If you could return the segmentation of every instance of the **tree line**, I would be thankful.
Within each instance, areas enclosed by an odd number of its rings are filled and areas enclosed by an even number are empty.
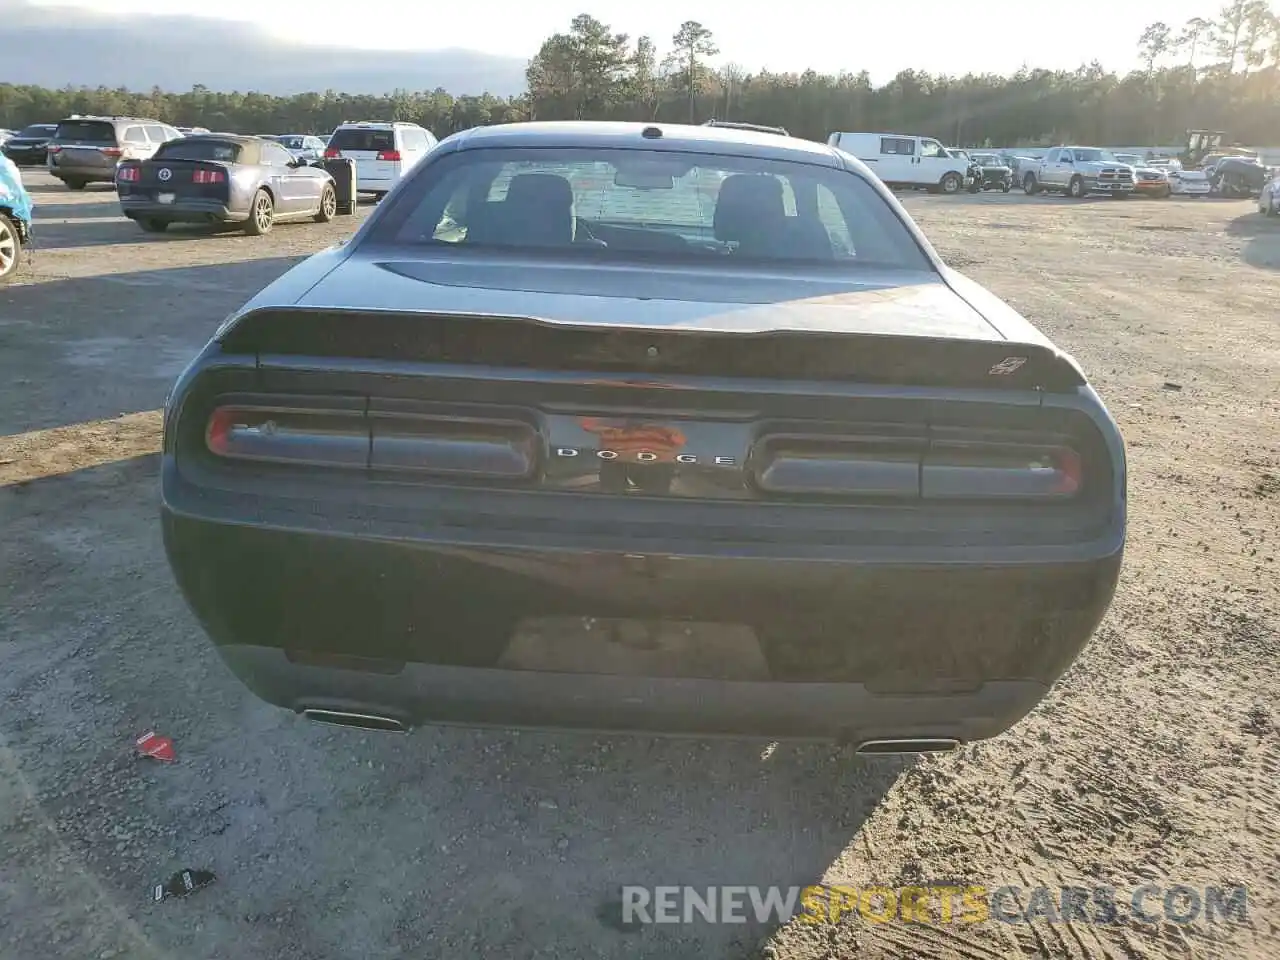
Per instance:
[[[1178,144],[1189,128],[1223,129],[1231,141],[1267,146],[1280,141],[1280,16],[1263,0],[1231,0],[1213,17],[1197,17],[1180,26],[1154,22],[1137,39],[1139,67],[1121,75],[1094,62],[1069,71],[1023,68],[1010,75],[974,74],[951,76],[905,68],[887,83],[875,86],[866,71],[842,73],[750,71],[720,57],[712,30],[693,20],[679,25],[664,50],[650,37],[631,38],[586,13],[574,18],[566,31],[545,39],[527,66],[527,92],[518,97],[456,96],[444,90],[398,90],[379,97],[327,91],[288,96],[214,91],[198,86],[184,93],[97,88],[48,89],[0,83],[0,127],[14,128],[75,113],[144,115],[178,125],[248,133],[327,132],[347,119],[394,119],[418,122],[442,137],[473,126],[530,119],[603,119],[701,122],[712,117],[783,126],[795,135],[823,141],[832,130],[890,130],[924,134],[961,146],[1028,146],[1070,141],[1105,145]]]

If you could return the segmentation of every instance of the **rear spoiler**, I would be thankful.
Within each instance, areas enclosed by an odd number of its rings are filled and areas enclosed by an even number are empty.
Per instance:
[[[889,335],[793,331],[737,333],[555,323],[527,317],[296,307],[258,308],[241,315],[214,334],[224,353],[254,355],[265,366],[271,356],[331,358],[544,370],[642,374],[647,377],[744,378],[771,380],[852,382],[920,386],[1072,392],[1087,382],[1073,360],[1044,343]]]

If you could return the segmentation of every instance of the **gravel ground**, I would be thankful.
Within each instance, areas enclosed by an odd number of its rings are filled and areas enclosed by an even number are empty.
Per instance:
[[[1081,360],[1124,428],[1131,455],[1132,535],[1119,595],[1094,643],[1042,707],[1005,736],[939,759],[868,762],[826,747],[434,729],[399,738],[316,726],[255,701],[222,666],[180,601],[163,559],[156,516],[158,413],[170,381],[225,314],[299,259],[351,231],[354,221],[281,226],[265,240],[189,229],[150,238],[122,219],[109,189],[73,194],[33,174],[40,237],[29,270],[0,294],[0,921],[4,956],[242,958],[498,956],[897,957],[1274,957],[1280,954],[1280,737],[1277,733],[1280,501],[1280,228],[1240,201],[1070,201],[1009,195],[905,200],[945,257],[1015,305]],[[618,921],[620,884],[890,884],[959,882],[966,885],[1248,885],[1245,923],[875,924],[851,914],[836,924],[625,926]],[[149,886],[184,866],[213,869],[218,881],[187,899],[150,903]],[[147,728],[175,738],[178,764],[134,760],[131,741]]]

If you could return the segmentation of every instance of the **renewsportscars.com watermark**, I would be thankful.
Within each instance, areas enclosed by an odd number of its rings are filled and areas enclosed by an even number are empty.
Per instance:
[[[1128,890],[1111,886],[1080,887],[949,885],[884,887],[814,886],[802,887],[717,886],[699,888],[682,886],[622,886],[622,920],[624,924],[733,923],[833,923],[852,916],[876,923],[899,922],[961,924],[996,922],[1019,924],[1038,920],[1051,923],[1124,924],[1134,920],[1148,923],[1245,922],[1247,913],[1247,887],[1233,887],[1144,884]]]

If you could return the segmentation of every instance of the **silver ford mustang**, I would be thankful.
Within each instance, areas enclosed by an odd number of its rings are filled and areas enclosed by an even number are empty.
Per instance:
[[[293,155],[282,145],[267,138],[214,134],[183,137],[163,144],[150,159],[120,163],[115,177],[118,196],[125,216],[137,222],[146,232],[162,232],[172,223],[242,223],[247,233],[259,236],[270,231],[277,220],[307,218],[326,223],[336,215],[337,199],[332,175]]]
[[[1035,706],[1086,643],[1112,599],[1126,534],[1125,453],[1116,425],[1076,364],[993,294],[945,266],[897,201],[858,160],[822,144],[732,128],[577,122],[482,127],[443,140],[345,244],[319,253],[282,276],[224,322],[174,386],[164,414],[162,513],[166,552],[185,597],[227,663],[261,698],[318,720],[395,731],[426,721],[835,739],[868,751],[933,751],[1002,732]]]

